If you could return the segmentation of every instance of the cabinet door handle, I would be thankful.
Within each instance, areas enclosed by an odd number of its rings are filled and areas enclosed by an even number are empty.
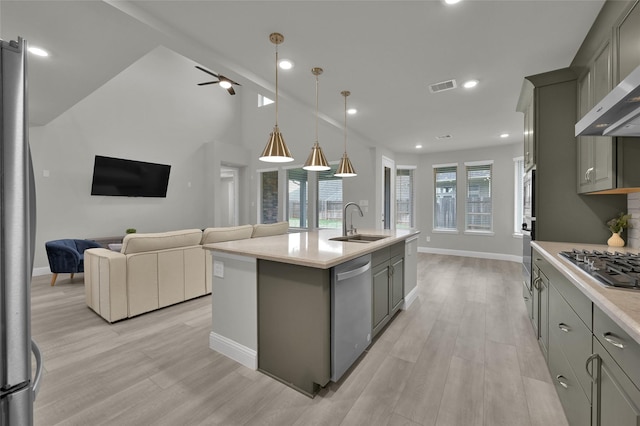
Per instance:
[[[624,349],[625,345],[619,341],[611,337],[613,334],[609,332],[607,332],[602,335],[605,340],[606,341],[610,344],[620,349]]]
[[[566,389],[569,387],[564,376],[560,375],[558,375],[557,374],[556,379],[561,386]]]
[[[566,333],[569,333],[571,330],[571,328],[567,325],[564,323],[559,323],[558,326],[560,330]]]
[[[594,383],[596,382],[596,378],[593,374],[589,369],[590,364],[596,359],[599,363],[600,358],[598,354],[594,353],[589,356],[586,361],[585,365],[585,369],[592,382]]]
[[[524,300],[527,301],[531,300],[528,298],[530,297],[525,296],[524,295]]]

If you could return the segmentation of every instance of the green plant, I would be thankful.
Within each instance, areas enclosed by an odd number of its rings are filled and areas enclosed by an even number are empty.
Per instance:
[[[136,233],[138,231],[134,228],[130,228],[126,229],[126,234]]]
[[[625,214],[621,212],[616,218],[613,218],[606,222],[606,224],[613,233],[617,233],[630,226],[629,219],[631,218],[631,214]]]

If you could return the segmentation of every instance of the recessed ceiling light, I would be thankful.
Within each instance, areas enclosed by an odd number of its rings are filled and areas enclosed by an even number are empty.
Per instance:
[[[468,80],[470,81],[466,81],[463,85],[463,87],[468,89],[471,88],[475,87],[478,83],[478,80]]]
[[[294,63],[290,60],[286,59],[283,59],[279,61],[279,67],[284,70],[289,70],[293,68],[294,67]]]
[[[38,56],[45,57],[49,56],[48,52],[43,49],[33,46],[32,46],[28,48],[28,51],[33,54]]]
[[[508,138],[509,136],[509,134],[507,133],[502,133],[501,135],[500,133],[500,138]]]
[[[415,147],[417,149],[421,149],[423,146],[420,144],[416,144]]]
[[[348,114],[353,115],[357,113],[357,109],[353,108],[349,108],[347,111]]]
[[[444,1],[446,4],[451,5],[459,3],[462,0],[444,0]]]

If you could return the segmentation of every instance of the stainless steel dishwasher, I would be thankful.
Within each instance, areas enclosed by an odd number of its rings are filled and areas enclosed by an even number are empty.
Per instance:
[[[367,347],[371,341],[372,313],[371,255],[365,255],[336,266],[332,269],[331,291],[331,380],[337,382]]]

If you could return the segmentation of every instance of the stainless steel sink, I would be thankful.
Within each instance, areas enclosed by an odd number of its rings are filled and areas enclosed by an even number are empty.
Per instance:
[[[376,235],[358,234],[353,235],[343,236],[331,238],[329,240],[336,241],[350,242],[363,243],[368,243],[380,240],[390,236],[384,235]]]

